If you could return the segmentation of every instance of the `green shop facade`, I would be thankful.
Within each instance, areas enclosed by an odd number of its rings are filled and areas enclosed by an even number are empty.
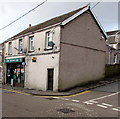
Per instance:
[[[14,58],[10,59],[5,59],[6,67],[6,82],[7,84],[11,84],[11,82],[13,82],[13,86],[25,87],[24,86],[24,82],[25,78],[23,77],[25,77],[24,72],[25,74],[25,58]]]

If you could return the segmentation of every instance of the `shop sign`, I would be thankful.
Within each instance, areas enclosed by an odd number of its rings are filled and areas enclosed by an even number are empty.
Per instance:
[[[22,62],[22,58],[14,58],[12,59],[5,59],[5,63],[13,63],[18,62]]]

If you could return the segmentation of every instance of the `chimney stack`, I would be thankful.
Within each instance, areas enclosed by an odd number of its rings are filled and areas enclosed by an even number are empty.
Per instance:
[[[31,24],[29,24],[29,27],[31,27]]]

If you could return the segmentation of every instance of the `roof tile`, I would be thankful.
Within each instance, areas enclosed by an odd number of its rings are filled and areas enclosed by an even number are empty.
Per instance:
[[[68,18],[75,14],[86,7],[88,6],[85,6],[76,10],[63,15],[56,17],[44,22],[34,26],[29,27],[16,35],[11,38],[13,38],[17,37],[21,35],[27,34],[27,33],[35,31],[49,26],[62,22]]]

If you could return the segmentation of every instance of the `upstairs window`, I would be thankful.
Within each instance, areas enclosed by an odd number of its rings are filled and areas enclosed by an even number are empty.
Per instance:
[[[23,40],[21,38],[19,41],[19,53],[22,53],[23,49]]]
[[[12,42],[9,42],[8,47],[8,54],[11,55],[12,53]]]
[[[118,55],[114,54],[114,64],[118,63],[117,62],[117,56]]]
[[[49,31],[50,32],[46,32],[46,49],[51,49],[52,48],[53,38],[53,33]]]
[[[29,38],[29,49],[30,51],[34,51],[34,36],[30,37]]]

